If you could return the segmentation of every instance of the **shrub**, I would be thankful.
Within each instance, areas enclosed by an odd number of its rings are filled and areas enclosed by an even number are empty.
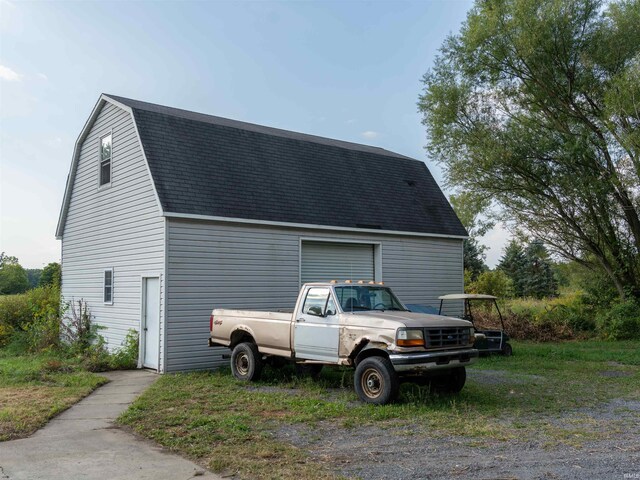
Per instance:
[[[4,347],[10,342],[12,337],[14,333],[14,330],[12,326],[4,323],[0,323],[0,347]]]
[[[60,291],[58,286],[54,285],[48,285],[35,288],[26,293],[27,301],[32,313],[32,320],[37,320],[54,317],[59,318],[61,312]]]
[[[594,311],[593,307],[585,302],[581,292],[572,292],[561,297],[550,299],[534,299],[530,298],[510,300],[502,303],[502,310],[506,331],[515,339],[539,341],[547,341],[564,340],[587,337],[594,334],[595,330]],[[473,313],[479,320],[477,324],[484,328],[498,328],[500,324],[497,314],[494,310],[476,308]]]
[[[47,286],[33,289],[26,293],[17,295],[0,296],[0,345],[6,345],[12,342],[12,337],[21,336],[18,343],[24,343],[28,351],[37,351],[57,345],[59,334],[58,320],[60,309],[60,297],[59,288],[55,286]]]
[[[600,314],[597,319],[599,333],[605,338],[613,340],[619,340],[640,339],[640,306],[636,301],[630,300],[625,302],[617,303],[607,311]]]
[[[134,329],[130,329],[128,332],[122,345],[111,357],[110,365],[112,369],[131,369],[136,368],[138,364],[139,346],[139,333]]]
[[[35,319],[23,327],[27,349],[31,352],[38,352],[53,349],[59,345],[60,335],[60,318],[56,315],[49,316]]]
[[[33,289],[26,294],[28,304],[31,311],[31,320],[27,323],[22,325],[22,329],[26,332],[26,341],[28,345],[28,350],[32,352],[41,351],[54,348],[59,345],[60,333],[60,292],[57,286],[50,285]]]
[[[104,338],[96,334],[96,339],[90,344],[86,346],[79,353],[82,357],[82,367],[87,370],[93,372],[97,372],[106,371],[111,369],[111,357],[107,348]]]
[[[478,293],[492,295],[503,298],[511,295],[512,289],[512,283],[508,276],[501,270],[494,270],[482,272],[475,281],[470,283],[468,290],[471,293]]]
[[[16,295],[4,295],[0,296],[0,325],[5,325],[14,328],[20,327],[32,320],[32,311],[28,301],[27,294],[18,294]]]
[[[95,345],[102,343],[104,348],[104,340],[97,333],[101,327],[91,322],[92,316],[87,303],[82,299],[69,303],[66,314],[59,323],[61,337],[66,346],[70,349],[72,353],[82,354]]]

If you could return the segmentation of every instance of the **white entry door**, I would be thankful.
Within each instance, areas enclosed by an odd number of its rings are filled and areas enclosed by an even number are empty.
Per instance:
[[[160,299],[159,278],[143,278],[143,300],[144,304],[143,325],[144,356],[143,367],[158,369],[159,347],[159,324],[160,308],[159,310]]]

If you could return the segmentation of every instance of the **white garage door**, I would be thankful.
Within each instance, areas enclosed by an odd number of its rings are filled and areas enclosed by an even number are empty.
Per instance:
[[[324,282],[332,280],[342,281],[347,279],[358,280],[375,280],[374,245],[370,244],[303,241],[302,248],[301,283]]]

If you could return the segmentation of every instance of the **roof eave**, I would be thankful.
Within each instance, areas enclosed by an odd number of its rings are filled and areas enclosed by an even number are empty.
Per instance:
[[[324,225],[274,221],[240,218],[203,215],[172,212],[165,211],[163,215],[169,218],[221,222],[285,227],[290,228],[336,231],[356,233],[366,233],[390,235],[412,236],[464,240],[469,236],[419,232],[373,229]]]

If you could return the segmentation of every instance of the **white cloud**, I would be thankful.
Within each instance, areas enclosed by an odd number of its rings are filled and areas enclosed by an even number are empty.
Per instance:
[[[368,139],[373,139],[377,138],[380,134],[378,132],[372,131],[365,131],[361,133],[362,136]]]
[[[348,119],[346,122],[346,124],[353,124],[358,120],[354,119]]]
[[[46,81],[48,80],[48,76],[46,74],[42,73],[38,73],[37,76],[41,79]]]
[[[498,223],[496,226],[479,239],[480,243],[488,247],[486,254],[486,263],[490,268],[494,268],[500,260],[504,249],[511,238],[511,235],[504,224]]]
[[[22,77],[22,75],[16,72],[10,68],[3,65],[0,65],[0,79],[2,79],[8,81],[20,81]]]

